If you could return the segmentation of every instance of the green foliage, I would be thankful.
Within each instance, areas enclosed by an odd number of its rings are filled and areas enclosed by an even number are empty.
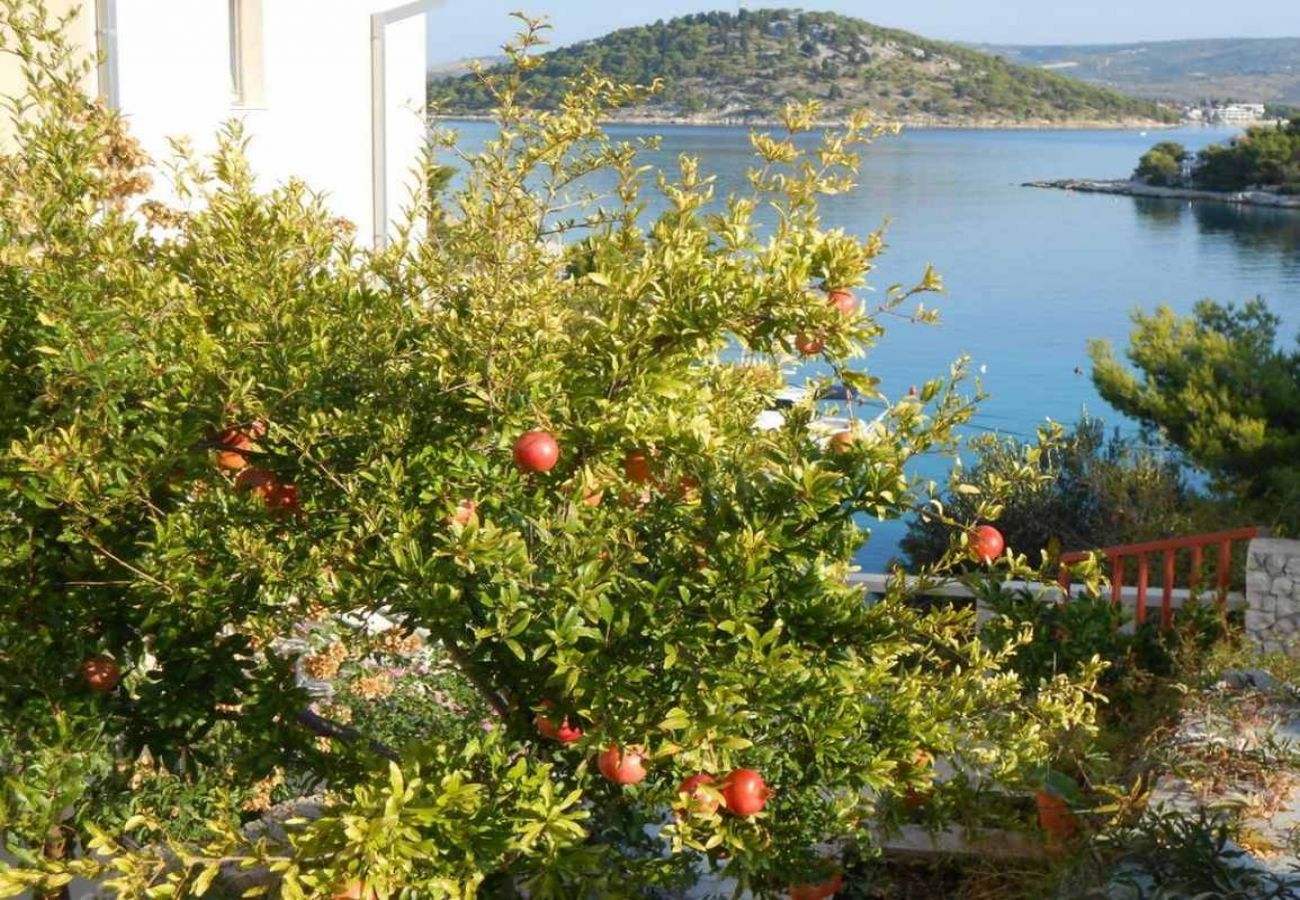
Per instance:
[[[1133,639],[1120,632],[1125,616],[1106,599],[1085,597],[1066,604],[1045,602],[1036,591],[1008,588],[995,582],[981,584],[978,594],[994,616],[982,629],[982,637],[994,649],[1011,648],[1013,653],[1010,664],[1027,686],[1035,686],[1060,674],[1071,674],[1098,657],[1110,668],[1108,677],[1114,677],[1115,667],[1125,659]],[[1021,639],[1027,627],[1032,629],[1032,638],[1026,642]]]
[[[870,394],[875,381],[852,362],[883,337],[882,319],[941,284],[932,272],[849,316],[828,304],[826,290],[863,285],[884,242],[821,227],[817,199],[848,188],[861,146],[884,133],[857,117],[809,153],[799,148],[816,106],[788,108],[785,136],[757,135],[749,192],[719,199],[693,159],[651,181],[633,146],[609,140],[596,123],[644,93],[594,76],[577,81],[559,113],[535,113],[519,103],[537,25],[511,51],[518,69],[488,82],[501,132],[464,164],[454,192],[444,164],[458,152],[453,133],[436,134],[407,224],[384,251],[364,252],[302,183],[257,193],[234,126],[211,158],[175,160],[181,209],[142,200],[150,169],[113,113],[86,102],[36,4],[8,0],[5,38],[29,74],[29,114],[17,123],[21,151],[0,164],[0,633],[0,769],[6,779],[3,849],[19,861],[0,872],[0,897],[106,875],[121,898],[202,896],[225,866],[270,869],[281,897],[323,896],[357,878],[381,896],[460,897],[524,887],[536,898],[640,895],[707,859],[752,890],[772,895],[819,863],[818,846],[837,840],[870,852],[875,797],[894,787],[920,747],[994,778],[1013,779],[1048,756],[1053,735],[1092,727],[1087,685],[1059,677],[1027,698],[964,613],[912,611],[902,582],[872,606],[845,579],[864,536],[858,517],[900,518],[919,500],[906,466],[921,453],[950,452],[974,405],[961,391],[962,363],[844,450],[819,439],[810,402],[769,433],[752,424],[773,403],[794,334],[818,333],[835,378]],[[776,793],[754,818],[687,811],[675,787],[694,772],[722,777],[739,766],[757,767]],[[427,672],[395,673],[394,647],[359,625],[379,615],[431,645]],[[623,789],[600,778],[592,758],[611,744],[644,747],[650,776]],[[549,473],[523,474],[511,460],[514,440],[535,428],[556,434],[562,456]],[[259,835],[238,825],[270,804],[314,792],[318,814]],[[125,675],[117,688],[97,693],[78,673],[91,656],[112,657]],[[572,746],[542,739],[537,714],[567,718],[584,732]],[[402,744],[399,756],[330,718],[338,709]],[[96,853],[68,859],[41,852],[54,827]],[[635,449],[651,461],[652,480],[631,483],[622,462]],[[467,717],[459,726],[426,705],[437,690]],[[593,199],[583,191],[593,174],[608,176],[613,194]],[[648,191],[668,200],[662,217],[642,216]],[[311,708],[307,686],[323,680],[335,693]],[[362,703],[412,703],[411,719]],[[1000,501],[992,492],[975,509],[982,518]]]
[[[977,502],[987,492],[998,492],[1003,499],[996,523],[1010,547],[1030,553],[1046,548],[1052,558],[1062,552],[1093,549],[1195,531],[1212,513],[1220,527],[1224,524],[1221,512],[1209,510],[1185,480],[1180,460],[1162,447],[1114,433],[1108,436],[1103,421],[1084,417],[1067,434],[1044,433],[1035,444],[990,435],[972,441],[973,463],[955,476],[954,483],[941,498],[943,510],[959,520],[973,519]],[[902,546],[914,566],[929,565],[941,558],[950,543],[950,530],[940,517],[924,513],[911,522]],[[1034,479],[1016,477],[1032,450]]]
[[[1191,185],[1202,189],[1220,191],[1238,191],[1250,188],[1270,188],[1289,193],[1300,191],[1300,117],[1294,117],[1289,122],[1248,128],[1245,134],[1224,144],[1211,145],[1199,151],[1190,174]],[[1179,186],[1184,183],[1183,164],[1190,154],[1177,142],[1161,141],[1142,156],[1133,177],[1157,186]]]
[[[1109,830],[1100,834],[1097,845],[1108,868],[1116,873],[1110,881],[1109,896],[1140,897],[1161,900],[1198,896],[1257,898],[1261,900],[1279,900],[1294,896],[1294,889],[1286,879],[1259,868],[1243,850],[1233,844],[1234,826],[1203,809],[1196,815],[1170,810],[1152,810],[1131,826]]]
[[[1038,69],[1010,65],[1000,59],[953,44],[930,40],[835,13],[766,9],[700,13],[626,29],[547,53],[526,78],[527,102],[541,109],[557,109],[571,79],[591,70],[619,82],[651,85],[662,79],[664,89],[629,108],[630,115],[684,116],[702,114],[715,118],[777,118],[790,97],[821,100],[823,119],[843,119],[861,107],[887,118],[942,116],[950,120],[1106,120],[1127,118],[1172,121],[1172,113],[1152,102],[1135,99]],[[430,82],[430,97],[441,114],[487,113],[495,101],[478,74]],[[500,75],[504,68],[500,66],[486,71]]]
[[[1244,135],[1233,139],[1226,144],[1212,145],[1199,151],[1192,175],[1194,186],[1210,190],[1238,191],[1250,188],[1277,188],[1287,192],[1300,191],[1300,115],[1286,123],[1248,128]]]
[[[1165,306],[1152,315],[1137,313],[1127,355],[1138,373],[1122,365],[1107,342],[1093,343],[1094,381],[1106,402],[1158,432],[1216,480],[1217,485],[1251,503],[1246,512],[1283,523],[1296,522],[1300,472],[1295,463],[1300,449],[1300,429],[1294,415],[1300,405],[1300,354],[1280,349],[1277,342],[1278,319],[1259,298],[1238,307],[1202,300],[1189,317],[1180,317]]]
[[[1109,688],[1135,668],[1161,677],[1173,674],[1179,654],[1202,654],[1227,634],[1220,614],[1211,604],[1187,603],[1175,610],[1172,630],[1162,628],[1157,614],[1135,628],[1124,629],[1131,617],[1113,604],[1108,596],[1081,595],[1067,603],[1045,601],[1040,591],[1008,587],[994,580],[976,584],[979,599],[998,617],[988,620],[980,633],[993,650],[1011,649],[1010,667],[1020,675],[1027,688],[1059,675],[1078,673],[1097,657],[1107,666],[1102,689]],[[1029,640],[1022,640],[1027,628],[1033,630]]]
[[[1183,163],[1190,155],[1184,146],[1176,142],[1164,141],[1155,145],[1141,157],[1139,164],[1134,173],[1134,178],[1143,180],[1150,184],[1160,186],[1177,186],[1181,181]]]

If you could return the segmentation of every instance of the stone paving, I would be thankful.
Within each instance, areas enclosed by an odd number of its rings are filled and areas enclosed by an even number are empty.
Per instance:
[[[1204,702],[1190,703],[1169,744],[1172,758],[1179,760],[1174,769],[1158,777],[1150,797],[1151,806],[1195,815],[1202,809],[1217,819],[1237,815],[1241,841],[1230,849],[1245,852],[1233,862],[1271,875],[1283,887],[1278,895],[1300,898],[1300,770],[1300,691],[1276,681],[1269,673],[1258,670],[1231,670],[1202,698]]]

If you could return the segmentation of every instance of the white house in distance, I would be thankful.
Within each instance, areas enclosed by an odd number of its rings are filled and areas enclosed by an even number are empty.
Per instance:
[[[427,18],[434,1],[368,0],[46,0],[52,13],[77,10],[72,39],[100,56],[100,65],[86,86],[122,112],[134,134],[157,161],[169,156],[168,137],[187,136],[199,152],[210,149],[223,121],[241,119],[250,140],[249,161],[266,188],[297,175],[323,194],[331,210],[356,224],[359,238],[381,244],[409,195],[426,128]],[[0,94],[14,89],[17,74],[9,60],[0,76]]]

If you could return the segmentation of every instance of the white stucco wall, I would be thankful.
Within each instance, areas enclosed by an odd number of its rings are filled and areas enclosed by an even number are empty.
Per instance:
[[[368,241],[374,232],[372,178],[372,63],[371,14],[406,5],[397,0],[263,0],[264,102],[256,108],[235,107],[230,84],[228,3],[223,0],[116,0],[119,104],[133,131],[156,160],[169,156],[168,137],[187,136],[199,151],[210,150],[220,124],[236,116],[245,122],[251,164],[266,188],[296,175],[324,194],[332,210],[357,224],[359,240]],[[390,211],[396,212],[410,192],[410,170],[425,132],[422,118],[426,62],[424,34],[427,14],[419,14],[387,26],[385,43],[387,179]]]
[[[408,208],[415,179],[413,171],[425,146],[427,127],[425,112],[427,104],[426,87],[428,63],[426,14],[402,19],[387,26],[385,44],[386,90],[385,94],[387,211],[389,222],[399,219],[404,209]]]

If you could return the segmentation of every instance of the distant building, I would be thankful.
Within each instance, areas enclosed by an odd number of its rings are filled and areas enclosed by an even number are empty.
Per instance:
[[[88,54],[98,52],[102,60],[84,87],[122,111],[136,137],[157,161],[169,157],[168,137],[189,136],[199,152],[211,148],[219,125],[233,117],[242,120],[250,140],[249,160],[267,188],[296,175],[325,194],[328,206],[357,225],[361,237],[381,244],[409,193],[410,174],[425,137],[426,27],[432,0],[213,0],[47,0],[52,13],[78,12],[68,37]],[[23,85],[12,57],[0,61],[0,97],[13,96]],[[8,139],[9,121],[0,126],[0,140]]]
[[[1261,104],[1238,103],[1214,107],[1211,116],[1212,120],[1225,124],[1250,124],[1262,121],[1265,116],[1265,106]]]

